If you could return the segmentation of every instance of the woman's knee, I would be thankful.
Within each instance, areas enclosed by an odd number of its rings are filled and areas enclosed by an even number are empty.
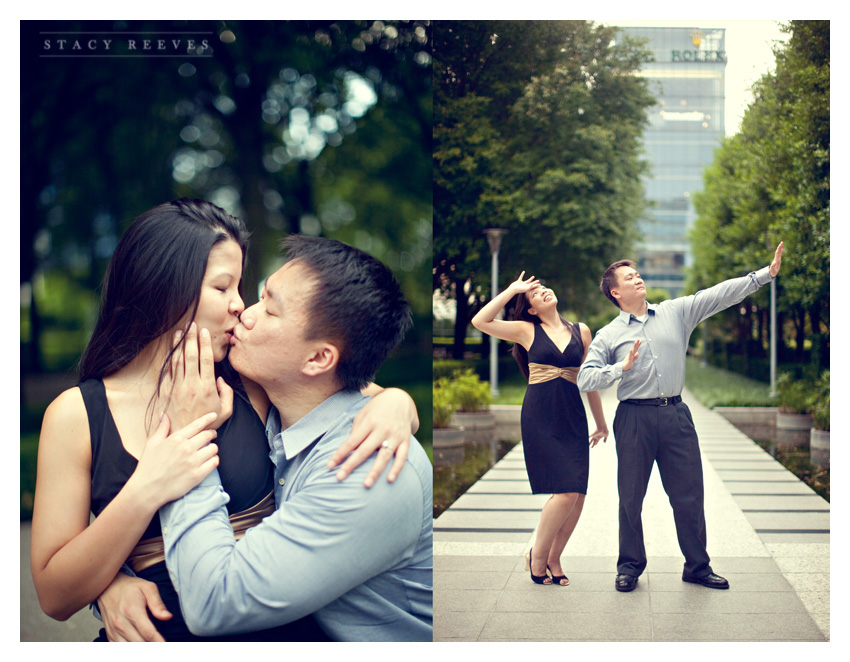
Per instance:
[[[560,505],[567,505],[572,506],[581,503],[583,503],[585,495],[574,492],[570,492],[568,493],[564,493],[554,494],[552,498]]]

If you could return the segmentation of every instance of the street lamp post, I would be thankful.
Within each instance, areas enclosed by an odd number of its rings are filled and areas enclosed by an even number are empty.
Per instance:
[[[495,298],[498,294],[498,258],[500,246],[503,237],[507,230],[499,228],[490,228],[484,230],[491,252],[491,299]],[[498,365],[497,346],[498,340],[495,336],[490,336],[490,385],[491,395],[495,397],[499,395],[498,384]]]
[[[770,383],[771,385],[769,394],[771,398],[776,397],[776,356],[777,348],[776,315],[776,279],[771,280],[771,306],[770,313],[771,317],[770,334]]]

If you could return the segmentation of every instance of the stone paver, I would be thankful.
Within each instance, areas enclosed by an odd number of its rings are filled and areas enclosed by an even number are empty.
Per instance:
[[[533,544],[535,527],[547,495],[531,495],[525,474],[521,443],[511,451],[435,521],[435,641],[659,641],[813,642],[829,640],[829,549],[830,505],[726,420],[703,407],[685,393],[701,440],[709,552],[714,570],[731,581],[729,591],[718,591],[680,581],[683,561],[678,545],[671,509],[656,469],[652,474],[642,515],[649,563],[634,592],[624,594],[614,591],[618,538],[615,440],[592,449],[589,487],[583,515],[561,561],[571,582],[569,587],[534,585],[525,570],[524,555]],[[617,405],[614,388],[601,393],[610,430]]]

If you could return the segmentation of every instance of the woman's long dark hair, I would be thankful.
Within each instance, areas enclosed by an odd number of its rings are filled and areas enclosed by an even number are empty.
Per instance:
[[[511,316],[511,320],[520,320],[530,322],[533,324],[540,325],[541,321],[538,316],[528,312],[531,306],[525,293],[521,293],[513,297],[509,303],[507,308],[512,309]],[[520,369],[526,380],[529,380],[528,354],[526,349],[519,343],[515,342],[511,351]],[[563,317],[559,315],[562,322],[565,326],[569,326],[567,322]]]
[[[110,261],[104,280],[100,313],[91,338],[80,360],[79,380],[109,376],[128,364],[145,347],[176,327],[187,315],[193,319],[198,307],[200,291],[210,251],[217,243],[231,239],[237,242],[242,250],[242,266],[244,270],[249,234],[241,221],[209,202],[184,198],[159,205],[139,216],[122,237]],[[169,363],[168,358],[161,367],[159,382],[160,386]]]

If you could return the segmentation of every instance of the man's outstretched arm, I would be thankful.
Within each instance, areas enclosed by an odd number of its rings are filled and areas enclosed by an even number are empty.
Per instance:
[[[690,333],[701,321],[740,302],[776,277],[780,270],[784,246],[784,242],[780,242],[775,251],[774,257],[770,265],[753,272],[742,277],[730,279],[692,295],[673,300],[670,304],[681,306],[683,320],[687,329]]]

